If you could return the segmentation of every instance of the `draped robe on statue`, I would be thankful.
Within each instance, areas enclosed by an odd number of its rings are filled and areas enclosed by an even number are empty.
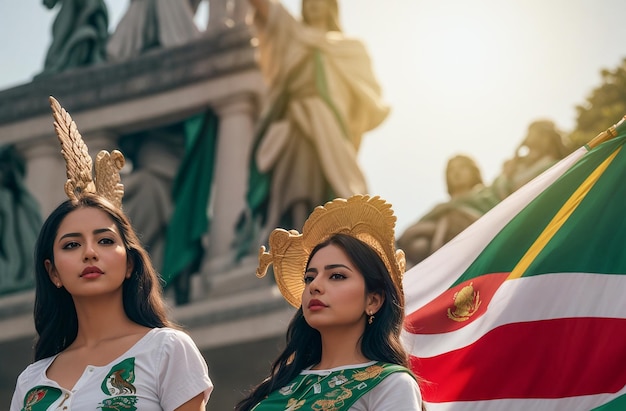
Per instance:
[[[278,2],[270,2],[269,14],[265,24],[255,18],[258,40],[258,63],[268,86],[268,101],[255,141],[253,149],[248,201],[254,218],[260,218],[263,225],[269,228],[287,224],[292,228],[300,228],[309,212],[315,207],[335,197],[348,197],[356,193],[367,193],[366,180],[357,162],[357,153],[363,133],[378,126],[388,115],[389,109],[381,100],[381,91],[372,71],[370,59],[363,43],[336,31],[324,32],[299,22]],[[306,215],[294,218],[291,214],[295,205],[305,206]]]
[[[106,60],[106,46],[108,39],[108,12],[106,4],[103,0],[43,0],[44,5],[52,10],[58,3],[62,5],[52,25],[52,41],[46,54],[43,71],[35,77],[39,77],[59,73],[69,69],[97,64]]]
[[[24,179],[26,172],[26,162],[18,153],[14,146],[10,145],[0,146],[0,295],[6,294],[34,287],[34,263],[33,256],[36,240],[42,224],[42,220],[38,203],[34,196],[28,191]]]
[[[194,12],[189,0],[131,0],[127,10],[118,24],[107,45],[107,55],[110,60],[125,60],[136,56],[154,47],[172,47],[181,45],[200,37],[201,33],[194,22]]]

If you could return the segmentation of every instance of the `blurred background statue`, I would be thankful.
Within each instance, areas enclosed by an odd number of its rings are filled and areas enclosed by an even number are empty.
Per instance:
[[[260,0],[249,0],[254,10],[254,23],[258,40],[258,63],[268,87],[267,99],[253,146],[247,202],[251,213],[246,221],[269,230],[278,226],[299,229],[313,208],[335,197],[349,197],[356,193],[367,193],[366,181],[357,161],[357,154],[363,133],[376,127],[388,116],[389,108],[382,100],[380,86],[373,72],[369,55],[362,41],[345,36],[340,29],[337,0],[302,0],[302,20],[297,20],[278,1]],[[266,240],[267,232],[261,232],[261,241]],[[256,248],[258,242],[252,238]]]
[[[479,167],[471,157],[464,155],[456,155],[448,160],[445,173],[448,192],[450,196],[449,201],[438,204],[415,223],[407,228],[398,239],[398,247],[405,251],[408,264],[414,265],[421,261],[440,248],[475,221],[500,201],[493,191],[484,186]]]
[[[214,113],[199,113],[181,122],[124,136],[119,141],[132,166],[131,172],[124,176],[123,182],[125,186],[124,208],[150,254],[167,287],[174,289],[174,296],[176,304],[187,304],[190,300],[190,276],[197,271],[204,252],[201,239],[208,228],[207,206],[212,182],[217,121]],[[109,61],[122,61],[137,57],[154,49],[181,46],[199,38],[201,34],[193,18],[201,0],[130,0],[128,7],[108,42],[107,49]]]
[[[154,130],[147,130],[120,138],[120,146],[132,168],[130,173],[123,175],[122,182],[125,187],[125,193],[123,206],[141,238],[143,244],[150,253],[155,267],[160,271],[162,267],[166,231],[168,223],[173,211],[172,185],[184,154],[184,130],[179,124]]]
[[[572,152],[573,146],[563,138],[562,134],[551,120],[536,120],[529,125],[527,134],[516,151],[514,157],[504,162],[501,175],[497,177],[493,184],[500,197],[504,198],[546,170]]]
[[[130,0],[129,7],[118,24],[107,45],[106,49],[109,60],[124,60],[139,55],[148,50],[158,47],[171,47],[181,45],[199,37],[201,33],[194,21],[195,11],[199,4],[199,0]]]
[[[551,120],[539,120],[530,124],[528,131],[512,158],[504,162],[501,173],[490,186],[485,186],[478,167],[474,160],[464,155],[452,157],[448,162],[446,170],[446,181],[450,197],[449,201],[439,204],[403,232],[398,239],[398,247],[405,251],[408,265],[415,265],[436,251],[501,201],[512,193],[572,152]]]
[[[37,200],[28,192],[24,181],[25,171],[25,162],[12,145],[0,146],[0,295],[34,287],[34,270],[33,261],[34,247],[42,221]]]
[[[45,58],[44,69],[38,76],[53,74],[73,68],[91,65],[102,62],[106,59],[106,46],[108,38],[108,12],[104,0],[43,0],[43,4],[49,9],[53,9],[60,2],[61,7],[54,21],[52,28],[52,41]]]
[[[208,110],[179,123],[126,136],[120,140],[120,146],[132,167],[132,171],[122,177],[125,187],[124,208],[146,249],[150,252],[154,265],[160,273],[166,287],[173,289],[176,304],[181,305],[190,302],[190,276],[197,272],[205,251],[202,239],[209,226],[208,208],[213,178],[217,137],[218,120],[213,111]]]

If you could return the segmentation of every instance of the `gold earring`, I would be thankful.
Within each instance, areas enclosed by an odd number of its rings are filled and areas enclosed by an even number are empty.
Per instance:
[[[368,313],[369,317],[368,319],[368,323],[370,326],[373,322],[375,317],[374,316],[372,313]]]

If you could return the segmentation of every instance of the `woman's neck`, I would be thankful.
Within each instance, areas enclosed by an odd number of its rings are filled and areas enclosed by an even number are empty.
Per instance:
[[[349,365],[364,363],[370,361],[361,351],[361,344],[362,330],[356,330],[351,332],[344,329],[338,329],[334,330],[325,330],[321,332],[322,350],[321,358],[319,363],[311,368],[314,369],[329,369]]]
[[[143,327],[129,319],[124,310],[122,301],[103,297],[90,297],[83,299],[75,299],[75,304],[78,322],[78,329],[75,344],[86,345],[95,345],[102,341],[120,336],[127,335],[137,331]]]

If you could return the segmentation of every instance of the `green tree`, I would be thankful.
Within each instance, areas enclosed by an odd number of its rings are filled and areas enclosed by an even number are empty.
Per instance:
[[[601,71],[602,83],[599,87],[593,90],[591,94],[586,100],[585,104],[576,106],[577,114],[577,125],[568,138],[577,145],[582,145],[588,142],[599,133],[609,128],[626,114],[626,59],[624,59],[620,65],[614,70],[604,69]]]

